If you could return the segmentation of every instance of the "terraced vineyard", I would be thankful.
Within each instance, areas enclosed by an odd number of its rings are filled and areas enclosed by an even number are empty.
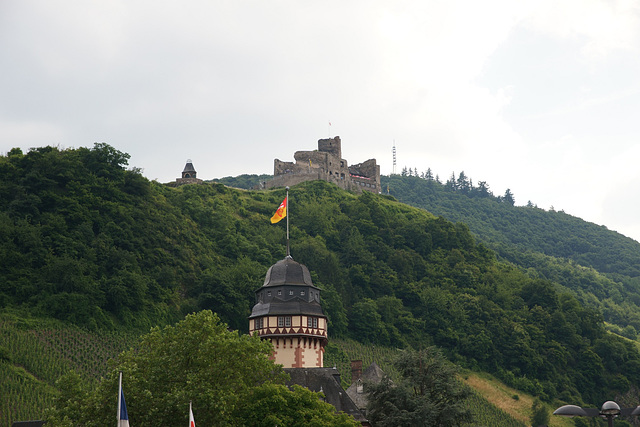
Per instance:
[[[107,360],[114,357],[134,341],[134,337],[117,333],[101,332],[97,333],[85,331],[76,327],[51,323],[44,326],[37,323],[30,323],[9,318],[0,319],[0,426],[10,426],[13,421],[20,420],[41,419],[45,408],[52,404],[55,394],[55,381],[66,372],[73,369],[88,381],[97,381],[107,370]]]

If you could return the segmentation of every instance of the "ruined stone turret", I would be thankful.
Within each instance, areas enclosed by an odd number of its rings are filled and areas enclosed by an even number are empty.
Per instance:
[[[318,140],[318,149],[311,151],[297,151],[294,155],[295,162],[285,162],[278,159],[274,159],[274,178],[264,183],[261,188],[267,188],[291,186],[305,181],[316,180],[322,180],[334,183],[344,189],[355,192],[370,191],[376,193],[381,193],[380,176],[380,168],[375,159],[370,159],[362,163],[350,166],[346,160],[342,158],[341,143],[340,136],[332,138]]]

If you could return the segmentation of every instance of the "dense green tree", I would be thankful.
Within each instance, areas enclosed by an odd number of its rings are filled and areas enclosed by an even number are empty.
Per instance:
[[[456,370],[434,346],[421,351],[407,350],[403,351],[393,364],[400,374],[400,379],[393,383],[387,376],[378,384],[366,384],[365,391],[368,399],[367,412],[370,421],[377,426],[460,426],[471,421],[471,415],[465,401],[471,392],[456,379]]]
[[[501,200],[508,204],[513,206],[515,203],[515,199],[510,189],[507,189],[504,195]]]
[[[531,412],[532,410],[531,421],[531,425],[535,427],[542,426],[546,426],[549,422],[550,417],[549,412],[546,406],[539,399],[535,399],[532,405]]]
[[[456,182],[456,189],[464,194],[468,194],[471,191],[473,186],[472,185],[470,180],[462,170],[459,175]]]
[[[477,193],[480,197],[488,197],[492,196],[492,194],[486,181],[479,181],[476,189]]]
[[[427,181],[432,181],[434,180],[434,176],[432,171],[431,168],[428,168],[426,172],[425,171],[424,179],[429,180]]]
[[[455,172],[452,172],[450,178],[446,181],[445,185],[445,189],[452,192],[456,191],[458,188],[458,183],[455,176]]]
[[[333,406],[322,401],[318,394],[295,384],[291,391],[284,385],[268,383],[252,388],[243,406],[238,406],[234,413],[233,418],[234,425],[243,426],[268,427],[286,426],[297,427],[315,426],[320,427],[352,427],[360,425],[355,419],[348,415],[343,413],[336,414]]]

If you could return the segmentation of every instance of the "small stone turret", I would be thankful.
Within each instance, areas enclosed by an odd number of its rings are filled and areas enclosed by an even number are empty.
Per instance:
[[[182,172],[182,177],[176,179],[175,185],[177,186],[185,184],[199,184],[204,182],[196,177],[197,173],[193,165],[192,160],[188,159],[184,168]]]
[[[189,158],[182,173],[182,178],[185,179],[192,178],[196,178],[196,176],[197,172],[196,172],[191,160]]]

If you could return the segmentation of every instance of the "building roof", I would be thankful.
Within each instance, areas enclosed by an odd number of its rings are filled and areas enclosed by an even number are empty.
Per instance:
[[[183,173],[188,172],[196,172],[192,163],[191,160],[187,160],[187,162],[183,171]]]
[[[326,402],[334,406],[337,412],[344,412],[363,424],[367,422],[365,417],[342,387],[340,383],[340,374],[336,368],[287,368],[283,370],[290,375],[290,381],[286,384],[290,385],[297,384],[315,392],[320,392],[324,393]]]
[[[269,302],[259,302],[254,305],[250,318],[267,315],[283,315],[300,314],[320,316],[325,316],[319,303],[314,301],[309,302],[299,298],[285,301],[275,298]]]
[[[288,256],[270,267],[266,275],[263,287],[285,285],[304,285],[314,287],[311,278],[309,271],[307,267],[293,260],[292,256]]]
[[[385,375],[384,371],[374,362],[365,370],[364,370],[359,380],[354,382],[348,387],[346,391],[358,409],[364,410],[366,407],[368,402],[365,394],[364,393],[364,383],[379,383]]]

